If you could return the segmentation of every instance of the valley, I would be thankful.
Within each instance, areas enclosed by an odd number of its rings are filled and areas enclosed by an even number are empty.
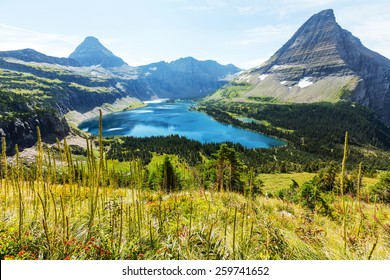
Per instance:
[[[31,147],[37,140],[35,126],[47,122],[39,118],[40,112],[51,113],[50,125],[42,126],[42,136],[50,139],[53,134],[61,139],[71,131],[65,117],[71,125],[76,126],[75,118],[85,118],[83,114],[90,116],[97,116],[100,108],[107,113],[139,106],[141,102],[161,97],[168,98],[191,98],[202,97],[211,93],[221,86],[227,83],[230,76],[241,70],[233,65],[221,65],[213,61],[199,61],[191,57],[183,58],[173,62],[148,65],[141,67],[132,67],[128,65],[108,50],[95,37],[87,37],[76,49],[69,58],[58,58],[47,56],[31,49],[0,52],[0,93],[5,96],[15,96],[23,102],[6,99],[2,101],[0,125],[3,130],[2,136],[7,137],[7,154],[15,154],[14,147],[16,143],[21,148]],[[4,117],[11,112],[19,111],[17,107],[24,106],[20,103],[28,104],[28,114],[13,116],[12,122]],[[80,59],[87,52],[86,60]],[[163,70],[162,75],[159,68]],[[163,75],[170,73],[167,77]]]
[[[89,36],[66,58],[51,57],[30,49],[0,52],[0,133],[2,139],[0,173],[0,259],[39,260],[237,260],[260,259],[283,260],[390,260],[390,150],[389,99],[390,60],[364,47],[358,39],[338,25],[332,10],[324,10],[310,17],[278,51],[262,65],[246,71],[231,64],[223,65],[211,60],[199,60],[189,57],[132,67],[101,44],[97,38]],[[28,158],[23,157],[23,150],[28,150]]]

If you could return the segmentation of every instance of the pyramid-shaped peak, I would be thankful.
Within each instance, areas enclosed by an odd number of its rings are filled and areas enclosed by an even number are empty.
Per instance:
[[[98,39],[96,37],[92,36],[87,36],[84,41],[85,42],[91,41],[98,42],[100,43]]]
[[[331,18],[335,19],[335,17],[333,9],[328,9],[324,10],[312,16],[314,17],[318,17]]]
[[[326,9],[328,10],[324,10],[310,17],[303,26],[308,25],[325,25],[337,25],[336,20],[334,13],[335,12],[331,9]]]
[[[280,100],[300,102],[306,102],[331,101],[347,99],[361,104],[373,109],[384,123],[390,124],[390,74],[390,60],[383,56],[365,47],[359,39],[350,32],[342,28],[336,21],[333,10],[328,9],[311,16],[296,32],[274,55],[263,64],[241,75],[238,79],[246,81],[256,87],[247,94],[269,97],[274,97]],[[342,94],[345,90],[351,91],[347,97]]]
[[[326,9],[310,17],[297,31],[286,44],[281,47],[261,68],[266,71],[270,69],[274,66],[285,65],[300,65],[307,70],[297,73],[296,79],[302,78],[299,75],[304,75],[306,71],[321,64],[325,69],[328,64],[332,69],[334,65],[342,66],[344,64],[340,50],[344,48],[342,45],[346,32],[337,24],[333,9]]]
[[[123,65],[126,63],[122,59],[116,56],[109,50],[96,38],[92,36],[87,36],[84,40],[75,50],[69,57],[70,58],[77,60],[80,64],[84,66],[88,66],[99,65],[106,68],[114,67],[118,67]]]
[[[84,41],[80,44],[82,45],[97,46],[105,48],[97,38],[92,36],[89,36],[84,39]]]

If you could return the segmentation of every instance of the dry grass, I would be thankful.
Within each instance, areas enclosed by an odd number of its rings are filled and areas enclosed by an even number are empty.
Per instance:
[[[310,210],[292,202],[263,196],[247,197],[237,193],[208,191],[195,185],[196,180],[190,180],[184,191],[167,194],[145,188],[145,170],[137,160],[126,163],[117,172],[113,167],[115,162],[108,163],[104,158],[101,141],[97,153],[92,142],[85,142],[89,152],[84,162],[79,161],[71,155],[67,143],[58,144],[56,154],[53,149],[44,153],[39,140],[35,167],[26,167],[17,156],[12,166],[2,154],[2,178],[0,182],[0,259],[244,259],[390,259],[390,205],[359,202],[348,196],[343,200],[334,194],[329,204],[332,208],[332,215],[322,216],[317,208]],[[313,174],[290,174],[260,175],[269,190],[288,187],[292,179],[302,182],[312,178]]]

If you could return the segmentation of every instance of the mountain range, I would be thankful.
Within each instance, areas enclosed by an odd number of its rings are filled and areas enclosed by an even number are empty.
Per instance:
[[[379,54],[366,48],[359,39],[352,35],[349,31],[342,29],[336,21],[333,10],[329,9],[320,12],[309,18],[285,44],[271,57],[263,64],[241,74],[228,85],[213,95],[210,99],[225,99],[239,101],[252,100],[271,100],[275,102],[295,102],[300,103],[325,102],[337,102],[345,100],[359,103],[373,110],[383,123],[390,124],[390,60]]]
[[[159,62],[137,67],[132,67],[101,44],[97,38],[89,36],[66,59],[48,56],[31,49],[0,52],[0,136],[6,136],[8,151],[12,150],[15,144],[24,147],[32,146],[36,141],[36,125],[41,127],[42,136],[50,140],[67,135],[70,130],[69,124],[64,117],[67,113],[74,111],[83,114],[106,104],[112,104],[129,97],[134,102],[156,98],[196,98],[208,96],[209,100],[248,102],[307,103],[320,102],[356,102],[371,109],[384,124],[390,125],[390,60],[367,48],[347,30],[342,29],[336,21],[333,10],[324,10],[310,17],[279,50],[263,64],[245,72],[231,64],[223,65],[211,60],[200,61],[190,57],[182,58],[172,62]]]
[[[50,140],[68,134],[70,129],[63,116],[71,111],[85,113],[105,104],[111,104],[124,98],[131,98],[133,102],[158,98],[196,98],[206,96],[228,82],[228,78],[242,70],[232,65],[221,65],[214,61],[200,61],[190,57],[180,59],[171,63],[161,62],[139,67],[131,67],[101,44],[97,38],[87,37],[68,58],[60,58],[48,56],[31,49],[0,52],[0,94],[5,97],[0,102],[0,134],[6,137],[8,149],[12,149],[16,143],[21,147],[27,147],[33,145],[36,140],[36,126],[39,125],[43,136]]]

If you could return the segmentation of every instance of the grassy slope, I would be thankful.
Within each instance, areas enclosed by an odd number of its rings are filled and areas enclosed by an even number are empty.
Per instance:
[[[143,189],[141,169],[135,162],[120,163],[112,160],[107,163],[108,171],[99,172],[99,162],[88,157],[89,164],[95,168],[84,169],[82,178],[76,176],[68,182],[58,183],[61,178],[60,174],[52,173],[53,165],[48,167],[44,185],[42,180],[22,180],[30,176],[18,168],[0,182],[1,219],[0,226],[0,256],[6,259],[204,259],[368,259],[390,259],[390,251],[388,243],[390,237],[390,205],[359,203],[351,198],[347,198],[347,250],[343,251],[344,242],[342,236],[342,211],[340,198],[334,197],[332,202],[333,218],[310,211],[299,205],[284,200],[259,196],[253,198],[234,193],[207,191],[189,183],[185,191],[168,194]],[[261,175],[269,189],[287,188],[291,178],[304,182],[314,174]],[[67,174],[75,174],[65,161],[58,169]],[[149,166],[151,170],[163,160],[163,156],[156,155]],[[114,169],[130,175],[126,180],[118,180]],[[180,165],[177,157],[173,156],[172,161],[180,170],[187,167]],[[102,185],[97,187],[98,182],[104,177]],[[79,164],[84,159],[78,156]],[[37,171],[37,178],[43,175]]]
[[[54,199],[48,199],[47,204],[49,210],[45,222],[42,219],[45,215],[39,202],[32,194],[31,189],[25,186],[21,189],[24,205],[23,237],[20,242],[23,247],[19,247],[18,234],[18,208],[17,193],[13,194],[14,189],[7,194],[6,210],[2,213],[7,217],[1,224],[1,242],[0,250],[10,258],[89,259],[367,259],[374,245],[377,244],[372,259],[390,259],[390,250],[387,244],[389,235],[382,223],[390,213],[389,206],[362,203],[362,212],[365,218],[363,230],[358,230],[361,219],[356,203],[348,202],[347,207],[349,212],[347,225],[349,240],[347,250],[344,255],[340,215],[334,220],[307,211],[299,206],[276,199],[269,199],[262,197],[251,199],[232,193],[212,193],[195,190],[160,196],[157,192],[144,191],[140,192],[125,188],[101,190],[102,201],[98,205],[98,215],[95,220],[91,237],[87,238],[90,204],[88,197],[90,190],[86,188],[76,190],[69,185],[66,190],[61,186],[50,186]],[[67,223],[64,227],[61,215],[67,216]],[[340,201],[335,201],[334,208],[340,208]],[[1,191],[1,197],[4,202],[5,194]],[[61,214],[61,202],[65,211]],[[46,232],[43,223],[48,223]],[[78,192],[75,198],[72,190]],[[380,237],[376,244],[376,234]],[[55,207],[58,212],[56,221]]]
[[[330,76],[317,81],[310,85],[302,88],[299,86],[297,81],[280,81],[279,78],[272,74],[259,76],[255,73],[245,73],[240,76],[205,99],[208,100],[228,100],[236,102],[251,102],[257,98],[272,98],[274,101],[283,102],[310,103],[315,102],[337,102],[346,97],[343,93],[352,91],[356,87],[358,79],[356,76],[348,76],[342,77]]]
[[[117,76],[107,70],[100,67],[74,67],[43,63],[27,62],[19,60],[6,58],[9,69],[0,69],[0,90],[21,94],[28,98],[34,97],[42,103],[47,105],[47,100],[51,101],[50,105],[60,101],[67,95],[81,94],[85,93],[106,96],[120,93],[121,91],[125,91],[121,83],[137,78],[137,73],[130,69],[126,69],[122,76]]]
[[[255,198],[247,197],[235,193],[206,191],[193,185],[188,185],[186,191],[169,194],[154,192],[141,188],[141,174],[137,173],[134,163],[122,163],[110,161],[107,170],[115,170],[130,174],[129,180],[121,181],[113,171],[107,173],[106,180],[99,180],[104,172],[89,170],[87,174],[62,183],[52,181],[54,175],[50,171],[45,185],[42,180],[26,179],[17,171],[0,182],[0,257],[10,259],[161,259],[367,259],[370,255],[374,259],[390,259],[389,205],[362,203],[360,208],[353,199],[347,199],[347,250],[343,252],[341,201],[337,196],[332,202],[334,218],[326,217],[284,200],[260,196]],[[288,187],[292,178],[301,183],[311,178],[313,173],[260,175],[265,184],[265,190],[272,192]],[[156,156],[148,168],[152,168],[162,160],[162,156]],[[57,168],[71,174],[73,170],[67,165]],[[42,169],[52,171],[51,167]],[[173,162],[178,163],[176,156]]]

